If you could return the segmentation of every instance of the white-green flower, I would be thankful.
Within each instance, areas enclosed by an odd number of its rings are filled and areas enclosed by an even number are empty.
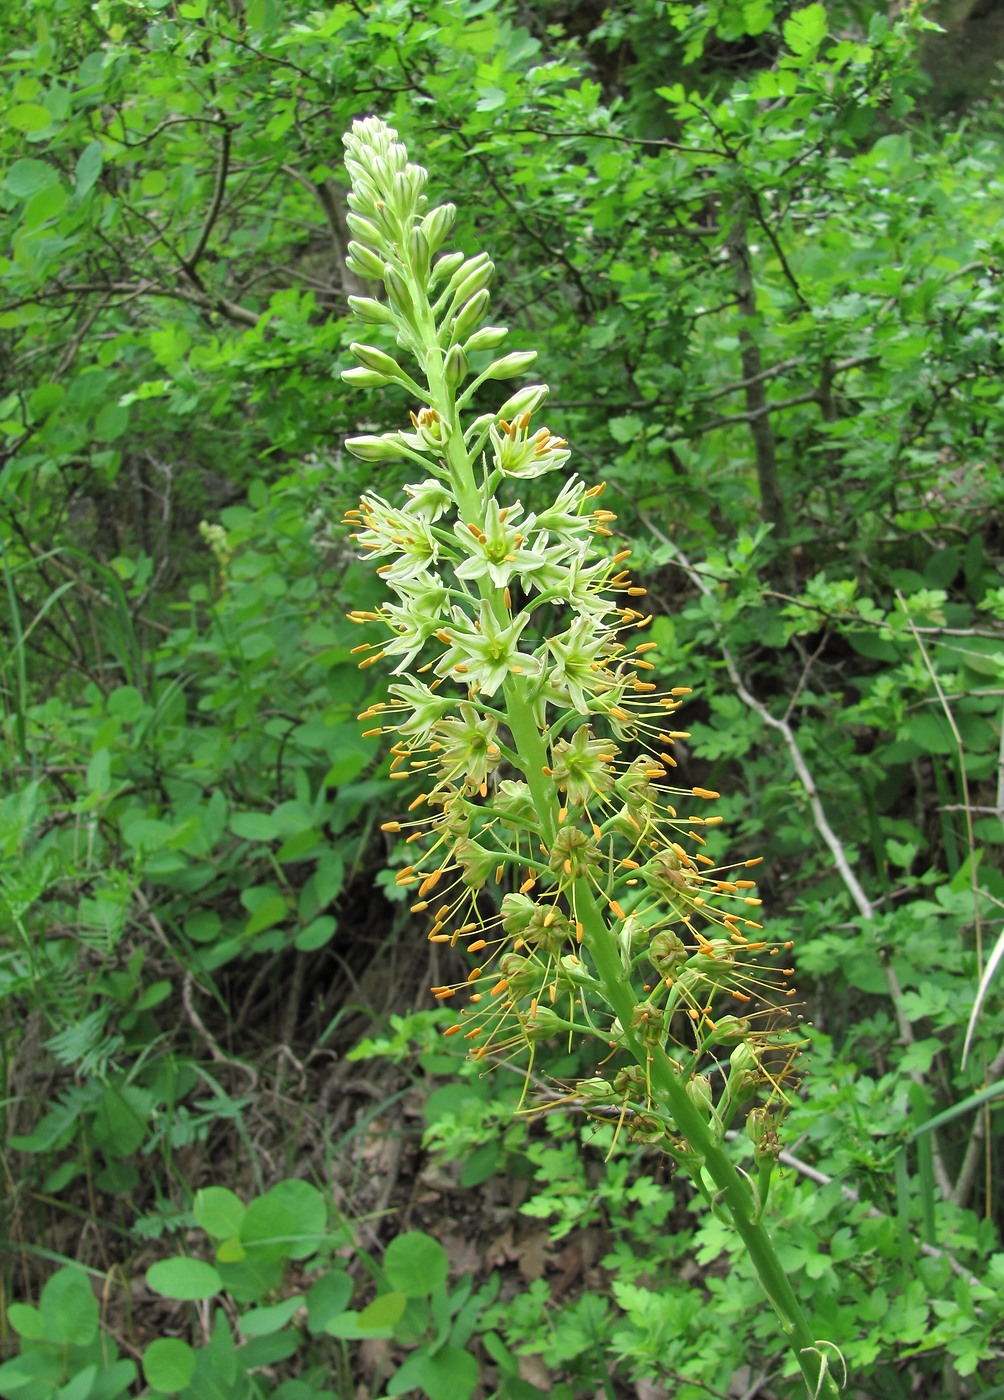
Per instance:
[[[455,697],[438,695],[423,682],[410,677],[407,682],[391,684],[388,688],[389,694],[395,698],[395,727],[401,735],[414,736],[420,741],[429,742],[438,721],[456,708]],[[410,712],[405,719],[397,719],[396,714],[402,707]]]
[[[500,417],[498,426],[492,424],[489,431],[494,466],[504,477],[519,478],[534,478],[561,467],[570,455],[564,440],[552,436],[546,428],[539,429],[533,436],[529,435],[530,414],[528,410],[510,423]]]
[[[501,508],[494,498],[488,502],[483,527],[459,521],[453,527],[462,550],[470,556],[455,570],[457,576],[471,582],[486,579],[497,588],[507,588],[512,577],[532,565],[533,556],[524,549],[525,533],[533,528],[534,518],[531,514],[524,523],[522,531],[516,529],[514,523],[523,514],[520,502]]]
[[[493,696],[510,674],[538,675],[539,663],[534,657],[519,650],[518,641],[529,619],[525,612],[507,623],[499,623],[487,602],[482,601],[478,622],[472,622],[460,608],[453,608],[451,622],[443,629],[449,637],[448,649],[435,668],[437,676],[449,675],[489,697]]]
[[[380,572],[387,582],[393,585],[419,577],[438,563],[442,551],[441,542],[428,520],[393,507],[381,498],[367,493],[361,500],[359,510],[363,525],[354,537],[371,558],[391,558],[393,562],[382,566]]]
[[[602,626],[598,628],[594,619],[580,615],[574,619],[569,627],[562,635],[547,642],[545,647],[554,659],[554,664],[548,668],[547,678],[550,688],[580,713],[587,714],[590,710],[590,696],[611,688],[611,679],[605,670],[604,663],[609,657],[614,646],[610,633]]]
[[[491,773],[496,769],[501,759],[501,749],[496,740],[498,721],[492,716],[482,716],[476,708],[467,702],[461,701],[458,707],[458,715],[445,717],[435,725],[435,738],[431,747],[436,749],[443,781],[451,785],[461,778],[464,791],[473,792],[483,790]]]
[[[432,524],[454,507],[453,494],[447,485],[437,479],[427,479],[419,483],[405,483],[404,490],[410,499],[403,509],[406,513]]]
[[[379,612],[394,635],[382,648],[387,657],[400,656],[401,660],[393,669],[392,674],[403,674],[442,625],[447,614],[449,602],[449,589],[433,574],[427,572],[419,578],[396,584],[395,591],[401,601],[384,603]]]

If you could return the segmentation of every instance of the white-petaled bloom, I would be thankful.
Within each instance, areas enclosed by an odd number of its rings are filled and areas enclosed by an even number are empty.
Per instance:
[[[435,725],[435,738],[431,747],[437,752],[442,782],[452,784],[460,780],[462,792],[472,793],[485,790],[488,778],[501,761],[502,751],[496,739],[498,723],[493,716],[484,716],[470,703],[461,700],[458,706],[458,716],[446,716]]]
[[[442,626],[449,604],[449,590],[438,577],[428,572],[419,578],[397,584],[394,589],[401,601],[383,603],[379,614],[394,635],[382,648],[385,655],[402,657],[391,674],[403,674]]]
[[[593,532],[594,524],[588,510],[584,512],[587,502],[586,484],[574,473],[565,481],[551,506],[537,513],[536,521],[538,528],[546,530],[563,540],[577,540]]]
[[[571,456],[565,440],[552,436],[547,428],[541,428],[531,437],[529,433],[530,414],[527,410],[511,423],[502,418],[488,429],[492,449],[493,465],[503,476],[522,479],[538,477],[561,467]]]
[[[433,523],[454,507],[454,497],[450,488],[441,481],[434,479],[427,479],[420,483],[405,483],[404,490],[410,499],[403,508],[404,512],[428,523]]]
[[[560,605],[567,601],[568,560],[572,551],[567,543],[550,544],[547,532],[541,531],[537,535],[531,547],[520,551],[518,575],[523,584],[534,589],[541,596],[535,603],[547,601]]]
[[[610,570],[609,560],[602,558],[597,559],[589,543],[584,543],[578,552],[570,557],[566,565],[565,596],[567,603],[581,616],[590,618],[594,626],[601,619],[619,611],[611,595],[604,587]]]
[[[387,582],[394,585],[422,576],[427,570],[436,566],[442,553],[442,546],[429,521],[392,506],[381,498],[368,494],[361,499],[357,514],[363,527],[353,536],[371,558],[393,557],[393,562],[382,566],[379,571]]]
[[[419,741],[427,742],[431,739],[436,723],[456,708],[456,697],[437,695],[426,683],[410,677],[407,682],[391,684],[388,688],[389,694],[394,697],[394,727],[401,735],[416,736]],[[407,717],[398,719],[401,708],[409,711]]]
[[[479,620],[475,623],[457,606],[452,611],[452,620],[441,633],[449,642],[447,650],[436,666],[436,675],[449,675],[491,698],[510,674],[538,675],[539,663],[534,657],[518,650],[519,638],[530,617],[526,612],[507,623],[499,623],[486,600],[481,602]]]
[[[487,504],[484,527],[460,521],[455,523],[454,530],[461,547],[470,557],[455,569],[457,577],[470,581],[488,579],[496,588],[505,588],[515,574],[521,573],[521,566],[531,561],[523,547],[527,532],[533,528],[534,518],[531,514],[524,523],[522,532],[515,529],[513,523],[522,513],[522,505],[518,502],[508,507],[500,507],[496,499],[492,497]]]
[[[549,640],[544,646],[554,659],[554,664],[548,668],[548,684],[565,702],[569,703],[582,715],[590,712],[589,696],[611,689],[611,679],[605,670],[605,664],[616,647],[612,634],[589,617],[580,615],[574,619],[569,627],[561,636]]]

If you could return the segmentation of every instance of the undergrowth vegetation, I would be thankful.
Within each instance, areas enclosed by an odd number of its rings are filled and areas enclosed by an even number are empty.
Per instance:
[[[587,483],[607,480],[611,556],[625,548],[646,595],[659,687],[691,686],[675,753],[684,785],[720,792],[714,859],[754,859],[772,938],[793,941],[802,1045],[765,1219],[816,1338],[838,1338],[853,1396],[991,1397],[1003,1386],[1000,1120],[1004,1025],[996,967],[1004,904],[1004,492],[1001,485],[1001,128],[994,96],[941,115],[917,56],[926,21],[853,4],[522,6],[473,0],[355,6],[29,0],[5,15],[1,203],[11,239],[0,264],[3,789],[0,798],[0,1048],[5,1193],[0,1211],[0,1396],[23,1400],[377,1397],[797,1396],[766,1305],[725,1218],[705,1212],[662,1153],[560,1095],[590,1064],[574,1046],[524,1080],[507,1063],[468,1063],[428,990],[468,977],[460,952],[430,942],[398,877],[409,851],[380,825],[420,794],[355,718],[385,699],[387,678],[357,666],[360,634],[345,614],[379,608],[384,591],[338,522],[366,490],[391,497],[408,478],[397,463],[360,463],[341,444],[401,423],[409,405],[395,386],[349,392],[338,377],[358,336],[346,300],[368,290],[350,267],[340,139],[355,118],[379,112],[432,170],[435,196],[456,201],[455,247],[495,258],[492,306],[517,351],[534,346],[551,389],[546,418]]]

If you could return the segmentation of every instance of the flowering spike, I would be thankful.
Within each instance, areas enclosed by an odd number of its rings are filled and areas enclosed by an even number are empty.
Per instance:
[[[570,444],[536,420],[547,386],[520,387],[495,411],[465,423],[465,410],[478,387],[524,373],[536,352],[514,349],[480,370],[468,357],[497,348],[507,332],[487,325],[494,268],[488,255],[440,251],[457,214],[451,204],[428,208],[427,178],[385,123],[370,117],[346,136],[352,268],[383,285],[387,297],[352,300],[368,339],[351,345],[350,382],[393,385],[419,399],[395,432],[349,439],[348,450],[373,463],[404,458],[420,473],[397,502],[369,490],[347,519],[361,553],[373,560],[389,596],[375,612],[354,611],[353,622],[382,628],[382,639],[356,649],[365,668],[386,657],[396,678],[386,699],[363,713],[373,735],[396,732],[391,777],[422,775],[423,790],[408,803],[410,864],[396,874],[398,887],[414,891],[413,913],[426,915],[435,889],[430,940],[454,945],[465,938],[479,965],[432,995],[465,1003],[448,1035],[462,1031],[474,1058],[511,1057],[550,1037],[591,1037],[615,1051],[608,1071],[578,1087],[587,1111],[617,1109],[630,1139],[657,1143],[693,1172],[708,1172],[737,1220],[751,1208],[749,1193],[720,1147],[738,1104],[765,1082],[775,1100],[794,1057],[791,1037],[759,1000],[781,1006],[794,991],[768,940],[749,941],[754,883],[719,865],[703,832],[722,820],[689,813],[683,804],[720,797],[712,788],[674,785],[675,746],[688,732],[665,727],[690,687],[661,690],[655,643],[633,639],[653,618],[632,605],[647,592],[624,568],[631,550],[607,546],[616,516],[595,504],[604,487],[563,478],[549,503],[538,480],[566,467]],[[776,1121],[752,1143],[763,1164],[773,1160]],[[723,1044],[734,1047],[729,1076],[708,1077]],[[812,1336],[797,1325],[801,1359],[813,1352]],[[532,511],[518,497],[527,481],[534,482]],[[785,1290],[775,1277],[767,1293],[775,1300]]]

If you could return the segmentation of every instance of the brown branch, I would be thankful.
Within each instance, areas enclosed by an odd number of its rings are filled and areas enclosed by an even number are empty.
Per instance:
[[[221,145],[214,183],[212,198],[195,247],[188,259],[183,264],[186,272],[191,276],[195,276],[197,265],[204,252],[222,205],[229,169],[231,145],[231,131],[228,124],[223,123]]]

